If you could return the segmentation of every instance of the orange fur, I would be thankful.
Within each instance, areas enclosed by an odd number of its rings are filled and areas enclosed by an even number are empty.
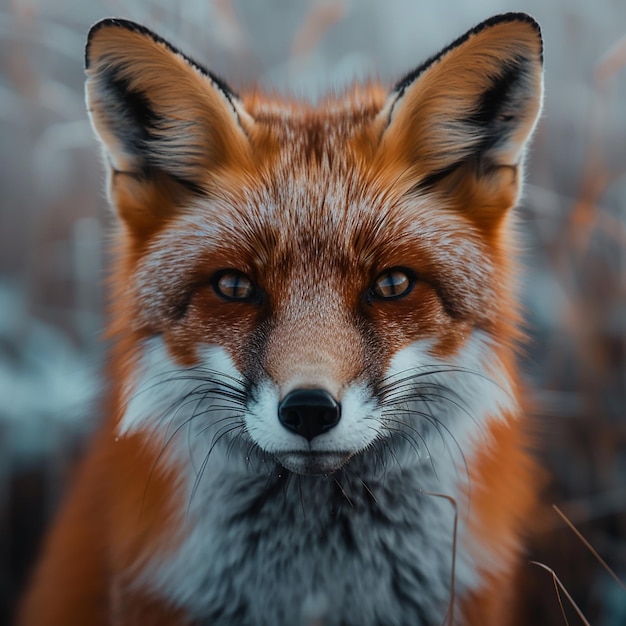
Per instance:
[[[328,99],[316,107],[254,93],[239,99],[216,79],[142,27],[110,19],[93,28],[88,45],[87,94],[92,122],[104,145],[109,169],[109,194],[120,218],[117,234],[109,335],[112,339],[110,418],[103,424],[49,540],[20,614],[20,626],[186,625],[192,623],[186,612],[132,586],[134,574],[147,564],[157,543],[164,554],[178,550],[186,520],[177,463],[154,433],[116,434],[128,405],[127,388],[136,378],[143,340],[160,335],[174,364],[186,368],[200,363],[199,347],[206,343],[222,347],[241,372],[266,371],[285,394],[295,386],[324,387],[335,396],[364,372],[380,379],[398,352],[421,340],[432,340],[432,357],[451,359],[466,347],[472,332],[485,332],[512,396],[518,397],[514,356],[520,338],[510,211],[520,195],[522,150],[533,128],[541,103],[541,43],[536,24],[523,16],[505,16],[477,28],[389,94],[374,83]],[[476,453],[466,460],[471,481],[467,491],[469,544],[479,562],[486,545],[498,562],[497,573],[483,568],[481,586],[460,599],[461,625],[502,626],[510,622],[522,526],[533,510],[535,471],[528,454],[525,427],[517,414],[487,418]],[[420,277],[412,291],[391,306],[365,303],[363,293],[382,268],[414,267]],[[219,270],[235,267],[272,296],[267,301],[234,303],[218,296],[210,280]]]

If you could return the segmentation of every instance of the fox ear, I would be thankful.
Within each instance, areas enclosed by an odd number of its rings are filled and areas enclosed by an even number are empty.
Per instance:
[[[409,188],[419,189],[442,185],[456,189],[470,176],[473,182],[472,192],[488,193],[487,204],[515,204],[519,189],[519,169],[527,140],[531,134],[540,111],[542,98],[542,42],[539,26],[530,16],[518,13],[509,13],[492,18],[480,24],[409,74],[394,87],[377,121],[384,125],[379,152],[384,162],[401,160],[398,165],[409,172]]]
[[[158,36],[141,26],[125,20],[106,19],[93,26],[89,34],[86,50],[86,100],[92,124],[104,147],[106,157],[111,167],[111,192],[113,201],[124,214],[130,212],[118,205],[147,198],[157,185],[161,191],[175,189],[179,192],[201,193],[210,185],[212,173],[234,162],[244,162],[250,148],[245,129],[253,123],[232,91],[220,80],[183,55]]]

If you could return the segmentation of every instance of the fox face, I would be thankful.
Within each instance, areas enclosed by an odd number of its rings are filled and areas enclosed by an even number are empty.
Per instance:
[[[257,93],[239,97],[225,83],[143,27],[121,20],[104,20],[91,29],[87,51],[87,101],[92,122],[105,150],[110,200],[119,215],[112,302],[117,438],[139,437],[158,452],[155,465],[177,475],[172,497],[186,499],[192,520],[181,517],[177,557],[163,557],[151,582],[214,623],[230,623],[225,600],[204,580],[241,580],[240,591],[258,585],[261,567],[233,574],[214,539],[225,519],[267,519],[268,530],[283,516],[275,501],[296,491],[294,511],[303,506],[326,520],[361,497],[390,518],[399,518],[421,554],[403,575],[429,601],[421,605],[401,603],[395,574],[380,575],[386,624],[439,622],[451,578],[440,562],[456,540],[430,523],[443,517],[442,504],[428,505],[409,496],[433,491],[462,505],[473,487],[477,509],[489,507],[481,491],[488,463],[480,452],[501,447],[520,411],[514,359],[519,315],[515,297],[514,207],[519,197],[525,147],[539,115],[542,93],[542,46],[537,23],[523,14],[506,14],[484,22],[402,79],[389,92],[377,85],[358,86],[318,104],[275,100]],[[367,593],[338,571],[334,585],[322,591],[329,607],[326,623],[369,624],[374,607],[355,610]],[[465,548],[458,553],[457,589],[474,589],[481,570],[506,570],[515,544],[501,523],[502,545],[483,550],[482,565]],[[295,586],[282,604],[262,605],[264,592],[246,601],[251,615],[269,616],[263,623],[298,623],[301,613],[279,613],[307,604]],[[289,576],[313,581],[326,559],[309,553]],[[339,554],[352,519],[348,516],[331,554]],[[356,561],[353,570],[379,572],[379,566]],[[342,605],[351,606],[353,621],[337,612]],[[375,514],[361,532],[376,533]],[[294,536],[292,554],[307,551]],[[469,515],[462,534],[477,526]]]
[[[305,104],[271,102],[256,96],[240,101],[228,87],[148,31],[123,21],[105,21],[92,31],[88,51],[88,98],[93,124],[103,141],[111,168],[110,195],[121,215],[132,258],[124,282],[126,309],[135,332],[161,338],[170,365],[191,371],[198,367],[215,371],[210,383],[231,393],[233,420],[242,426],[221,443],[230,446],[232,437],[259,448],[295,473],[330,473],[385,438],[403,437],[420,449],[413,427],[421,433],[439,420],[435,412],[414,423],[438,389],[441,402],[474,371],[473,387],[486,397],[481,414],[496,415],[506,379],[487,384],[503,368],[491,346],[510,336],[517,314],[512,310],[507,261],[509,210],[517,201],[523,146],[535,122],[540,102],[540,45],[535,25],[527,19],[510,18],[486,24],[399,82],[388,96],[379,88],[360,89],[312,108]],[[149,424],[132,405],[120,428]],[[204,346],[220,354],[207,361],[200,355]],[[212,404],[217,388],[198,405]]]
[[[420,449],[413,429],[429,393],[431,405],[445,403],[441,378],[447,369],[450,402],[468,376],[484,395],[483,408],[497,415],[497,401],[507,400],[501,390],[506,380],[483,385],[483,379],[499,376],[496,362],[489,363],[487,330],[474,328],[486,315],[489,285],[488,252],[477,236],[468,238],[473,226],[462,219],[447,218],[433,215],[434,200],[406,201],[363,192],[352,198],[346,194],[364,182],[343,170],[338,181],[331,162],[319,164],[313,190],[302,175],[283,173],[290,191],[284,198],[264,188],[248,190],[245,206],[231,201],[228,214],[202,199],[192,215],[176,218],[156,237],[139,264],[136,283],[138,307],[146,321],[161,331],[168,365],[190,373],[197,367],[216,372],[210,382],[239,397],[230,409],[241,429],[216,413],[220,425],[234,428],[219,444],[248,455],[250,443],[277,460],[289,470],[298,473],[330,473],[380,441],[397,435]],[[419,435],[425,438],[430,419],[437,424],[437,414],[420,419]],[[140,419],[132,402],[121,427]],[[146,414],[167,418],[156,406]],[[213,403],[217,389],[199,407]],[[203,347],[211,347],[212,356],[202,356]],[[163,302],[154,302],[154,294],[162,294]],[[424,397],[420,400],[411,396],[419,391]],[[208,426],[205,419],[198,420],[203,429]],[[232,446],[233,436],[243,445]]]

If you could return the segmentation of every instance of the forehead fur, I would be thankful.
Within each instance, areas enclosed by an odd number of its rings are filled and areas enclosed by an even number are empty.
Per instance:
[[[487,296],[490,261],[482,239],[467,217],[449,207],[444,197],[432,192],[411,193],[402,180],[402,174],[377,166],[373,145],[377,138],[367,136],[382,103],[382,94],[370,91],[362,101],[355,90],[343,98],[331,99],[317,108],[293,102],[271,103],[257,95],[247,105],[263,128],[251,137],[253,143],[272,142],[276,149],[257,151],[265,156],[257,162],[256,172],[231,179],[227,172],[212,196],[196,200],[153,239],[139,265],[137,288],[143,313],[159,318],[176,308],[178,295],[218,269],[232,268],[244,271],[270,288],[278,283],[303,282],[315,287],[351,275],[354,280],[372,280],[380,271],[398,265],[408,266],[443,286],[454,285],[456,301],[471,300],[474,308]]]

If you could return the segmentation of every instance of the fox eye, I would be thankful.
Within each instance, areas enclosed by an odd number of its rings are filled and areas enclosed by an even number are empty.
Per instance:
[[[224,270],[219,272],[214,276],[213,283],[213,288],[218,295],[227,300],[236,301],[251,301],[255,296],[255,289],[253,283],[244,273],[234,270]]]
[[[415,277],[413,273],[407,270],[400,268],[392,268],[381,273],[374,282],[371,289],[371,295],[378,299],[397,299],[406,296],[412,289],[415,283]]]

